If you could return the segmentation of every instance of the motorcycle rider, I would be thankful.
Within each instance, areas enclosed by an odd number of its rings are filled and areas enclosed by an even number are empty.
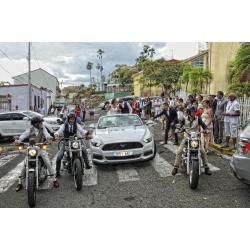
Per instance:
[[[205,124],[201,119],[199,116],[195,115],[192,111],[188,109],[187,111],[187,115],[185,118],[185,122],[184,126],[186,131],[190,133],[191,132],[197,131],[199,128],[199,126],[201,126],[205,132],[207,128]],[[181,162],[183,150],[185,146],[187,139],[187,134],[186,136],[184,132],[184,137],[178,149],[175,160],[174,165],[174,169],[173,167],[172,174],[173,176],[177,174],[178,173],[178,169]],[[201,156],[206,175],[210,175],[212,174],[208,166],[208,163],[207,156],[204,149],[204,145],[201,144]]]
[[[60,127],[58,131],[54,134],[57,139],[59,136],[63,136],[64,138],[68,138],[76,134],[80,138],[84,137],[84,135],[89,135],[89,132],[85,130],[78,124],[76,120],[76,116],[74,112],[71,112],[68,116],[66,122]],[[60,148],[57,156],[56,165],[56,176],[60,178],[60,173],[61,161],[64,155],[65,149],[65,141],[61,141]],[[82,152],[83,157],[86,167],[86,169],[91,169],[92,166],[90,165],[88,157],[88,153],[86,148],[83,143],[82,146]]]
[[[17,146],[19,144],[26,139],[29,138],[30,141],[34,141],[36,143],[42,143],[44,139],[44,138],[50,143],[53,138],[48,132],[44,125],[43,124],[43,118],[39,116],[38,116],[31,118],[31,125],[33,125],[20,135],[19,139],[14,142]],[[51,165],[51,162],[49,158],[48,153],[44,150],[40,150],[39,154],[42,158],[45,164],[46,165],[50,176],[53,176],[53,185],[55,188],[59,188],[59,184],[55,176],[55,172]],[[22,180],[26,178],[25,177],[26,174],[25,163],[21,171],[21,174],[18,179],[18,184],[16,188],[16,192],[18,192],[23,189]]]

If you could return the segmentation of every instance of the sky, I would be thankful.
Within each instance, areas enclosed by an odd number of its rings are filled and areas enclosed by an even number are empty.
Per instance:
[[[156,52],[154,59],[160,58],[171,59],[173,54],[174,59],[185,59],[198,53],[198,42],[172,42],[168,43],[164,42],[125,42],[127,43],[110,42],[106,43],[102,42],[85,43],[87,42],[57,43],[39,43],[35,42],[31,44],[31,70],[42,68],[57,77],[60,83],[63,81],[63,86],[76,85],[84,84],[86,86],[89,82],[89,71],[85,68],[88,61],[93,62],[94,66],[92,72],[92,76],[97,78],[97,71],[96,66],[98,62],[97,54],[97,50],[100,49],[104,50],[103,59],[103,65],[104,69],[103,74],[106,76],[114,70],[116,64],[122,64],[133,65],[136,59],[139,55],[143,45],[147,44],[155,48]],[[24,73],[28,70],[27,58],[28,50],[28,43],[8,43],[0,42],[0,81],[4,81],[13,82],[12,77]]]

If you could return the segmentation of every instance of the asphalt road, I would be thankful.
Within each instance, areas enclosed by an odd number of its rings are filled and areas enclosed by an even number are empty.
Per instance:
[[[213,174],[212,176],[201,175],[198,188],[194,191],[189,188],[188,183],[188,179],[185,175],[180,173],[176,178],[175,184],[172,183],[173,179],[171,172],[177,147],[171,144],[166,146],[160,144],[163,137],[163,132],[158,125],[154,129],[155,137],[157,144],[157,154],[155,159],[151,162],[105,167],[98,167],[94,166],[91,170],[86,170],[83,182],[83,190],[79,192],[75,190],[72,177],[64,172],[59,180],[61,186],[57,189],[53,189],[50,180],[43,185],[43,189],[38,192],[37,197],[37,207],[56,207],[60,208],[69,207],[87,207],[91,208],[128,207],[143,208],[150,207],[250,207],[250,191],[248,186],[241,183],[232,175],[229,169],[229,160],[223,158],[214,154],[209,155],[208,158]],[[27,194],[24,190],[18,193],[15,192],[16,179],[21,168],[23,156],[9,156],[10,158],[0,158],[0,207],[27,207]],[[55,167],[54,157],[57,151],[57,145],[52,145],[49,151],[53,160],[53,166]]]

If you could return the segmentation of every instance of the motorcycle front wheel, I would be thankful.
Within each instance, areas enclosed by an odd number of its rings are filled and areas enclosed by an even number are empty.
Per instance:
[[[36,183],[35,172],[29,172],[28,175],[28,184],[27,189],[28,197],[28,201],[29,207],[33,208],[34,206],[35,208],[36,202]]]
[[[191,189],[196,189],[198,185],[199,179],[199,160],[193,159],[191,162],[190,166],[189,181],[189,185]]]
[[[75,159],[73,165],[74,173],[74,177],[75,187],[77,191],[80,191],[82,188],[82,168],[80,159],[76,158],[78,159]]]

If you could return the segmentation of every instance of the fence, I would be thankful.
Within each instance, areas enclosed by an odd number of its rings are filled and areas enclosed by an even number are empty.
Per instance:
[[[239,98],[240,106],[240,119],[239,117],[240,121],[240,126],[244,126],[244,125],[250,118],[250,98],[245,95],[243,97]]]
[[[6,95],[0,95],[0,112],[8,111],[11,110],[11,103],[8,99]]]

